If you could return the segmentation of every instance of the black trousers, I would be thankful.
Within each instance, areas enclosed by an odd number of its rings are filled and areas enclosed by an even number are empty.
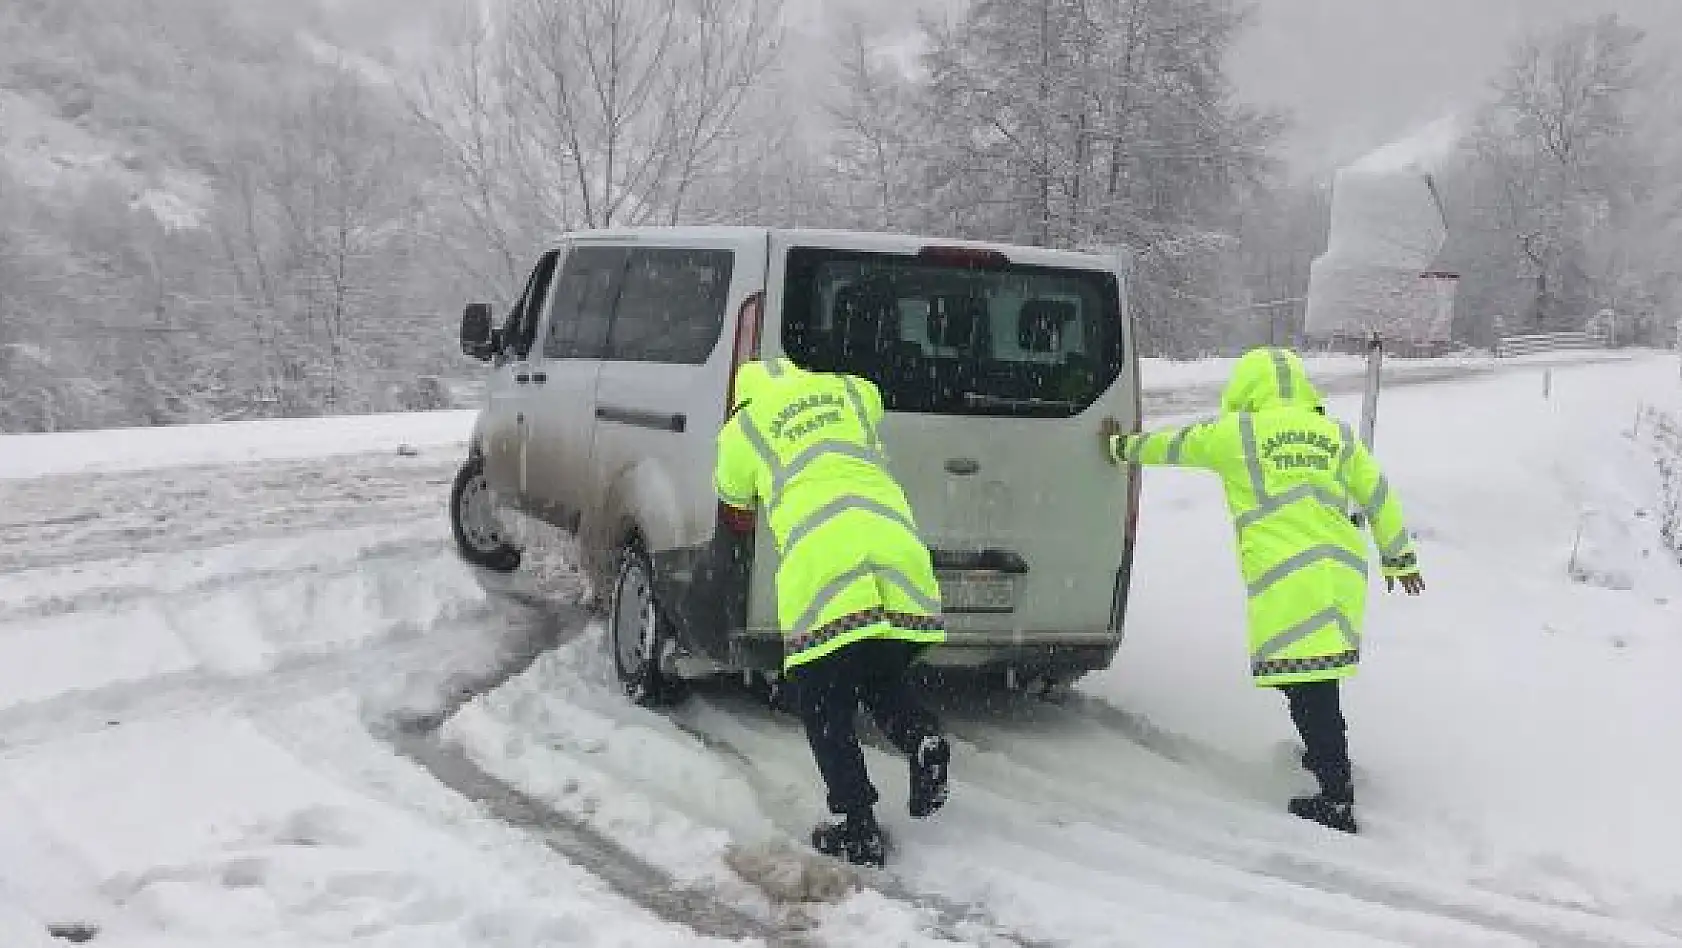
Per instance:
[[[1322,794],[1336,802],[1353,802],[1352,768],[1348,752],[1345,720],[1341,711],[1338,681],[1332,680],[1280,686],[1289,706],[1291,716],[1306,749],[1303,763],[1319,782]]]
[[[792,669],[800,711],[814,758],[826,784],[828,807],[832,813],[845,814],[872,809],[879,797],[871,783],[857,735],[856,718],[861,703],[869,711],[875,724],[897,749],[910,756],[924,737],[939,733],[939,719],[916,700],[911,686],[910,667],[923,645],[890,639],[865,639],[849,644],[830,654]]]

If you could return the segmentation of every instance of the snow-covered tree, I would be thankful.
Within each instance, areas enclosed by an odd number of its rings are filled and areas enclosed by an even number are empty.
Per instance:
[[[423,80],[415,111],[446,148],[462,215],[499,256],[497,282],[505,289],[524,277],[536,242],[572,228],[679,222],[692,210],[697,184],[714,172],[725,153],[743,105],[774,60],[779,34],[780,0],[513,0],[484,16],[472,15],[456,26],[457,44]]]
[[[1639,53],[1644,34],[1610,14],[1523,40],[1495,85],[1498,98],[1482,117],[1471,143],[1473,192],[1480,215],[1477,222],[1507,244],[1527,286],[1526,299],[1513,299],[1514,315],[1534,330],[1575,329],[1599,304],[1607,302],[1622,270],[1616,236],[1627,231],[1647,179],[1635,157],[1633,105],[1643,83]]]
[[[853,101],[839,114],[850,161],[841,168],[890,211],[903,206],[891,197],[896,188],[912,196],[913,213],[892,218],[921,230],[1047,246],[1126,248],[1138,259],[1133,297],[1150,346],[1164,352],[1204,351],[1219,344],[1247,300],[1234,230],[1234,201],[1265,166],[1264,156],[1278,122],[1236,104],[1223,61],[1245,20],[1232,0],[975,0],[955,24],[924,23],[921,75],[910,76],[873,64],[855,37],[842,64]]]

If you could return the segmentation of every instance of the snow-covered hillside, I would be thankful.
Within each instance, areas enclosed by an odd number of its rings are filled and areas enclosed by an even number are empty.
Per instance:
[[[725,688],[708,688],[670,715],[633,709],[618,697],[599,629],[564,601],[573,586],[546,550],[533,570],[499,583],[462,568],[450,551],[442,504],[470,417],[461,413],[0,439],[0,944],[40,948],[51,926],[98,926],[96,944],[134,948],[339,945],[446,946],[773,944],[786,945],[1682,945],[1682,688],[1682,569],[1659,544],[1654,443],[1632,427],[1641,403],[1682,415],[1674,355],[1553,369],[1548,398],[1537,365],[1392,388],[1384,397],[1377,446],[1419,535],[1429,589],[1422,599],[1374,598],[1366,661],[1347,698],[1366,833],[1344,838],[1283,815],[1283,800],[1308,782],[1292,762],[1283,703],[1247,683],[1241,594],[1217,487],[1199,474],[1154,471],[1147,480],[1128,637],[1112,669],[1081,681],[1066,702],[942,700],[957,741],[953,802],[926,825],[902,818],[898,762],[872,751],[898,848],[890,876],[852,892],[853,876],[799,854],[793,843],[821,810],[821,791],[798,727]],[[1151,366],[1145,382],[1160,409],[1203,407],[1217,368]],[[1353,418],[1358,396],[1346,390],[1332,407]]]

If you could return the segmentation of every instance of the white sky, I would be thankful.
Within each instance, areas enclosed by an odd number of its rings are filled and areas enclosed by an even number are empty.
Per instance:
[[[1289,156],[1305,166],[1324,161],[1340,162],[1487,96],[1489,80],[1505,59],[1508,47],[1528,29],[1612,9],[1649,30],[1652,41],[1668,44],[1682,39],[1682,0],[1258,0],[1255,22],[1233,61],[1234,75],[1247,99],[1290,107],[1300,125],[1290,144]]]
[[[1510,46],[1526,29],[1612,9],[1649,30],[1655,41],[1682,43],[1682,0],[1255,0],[1254,22],[1234,55],[1233,74],[1246,100],[1291,109],[1299,125],[1287,144],[1286,155],[1305,170],[1344,163],[1377,146],[1400,137],[1452,111],[1473,105],[1487,95],[1488,83]],[[811,28],[853,12],[886,29],[910,29],[918,10],[962,4],[962,0],[786,0],[796,21]]]

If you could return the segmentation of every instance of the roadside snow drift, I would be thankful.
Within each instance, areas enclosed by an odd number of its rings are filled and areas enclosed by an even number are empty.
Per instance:
[[[472,429],[473,411],[437,411],[315,418],[288,419],[37,434],[0,434],[0,480],[69,474],[141,472],[176,467],[234,464],[395,451],[401,446],[426,447],[463,445]]]

